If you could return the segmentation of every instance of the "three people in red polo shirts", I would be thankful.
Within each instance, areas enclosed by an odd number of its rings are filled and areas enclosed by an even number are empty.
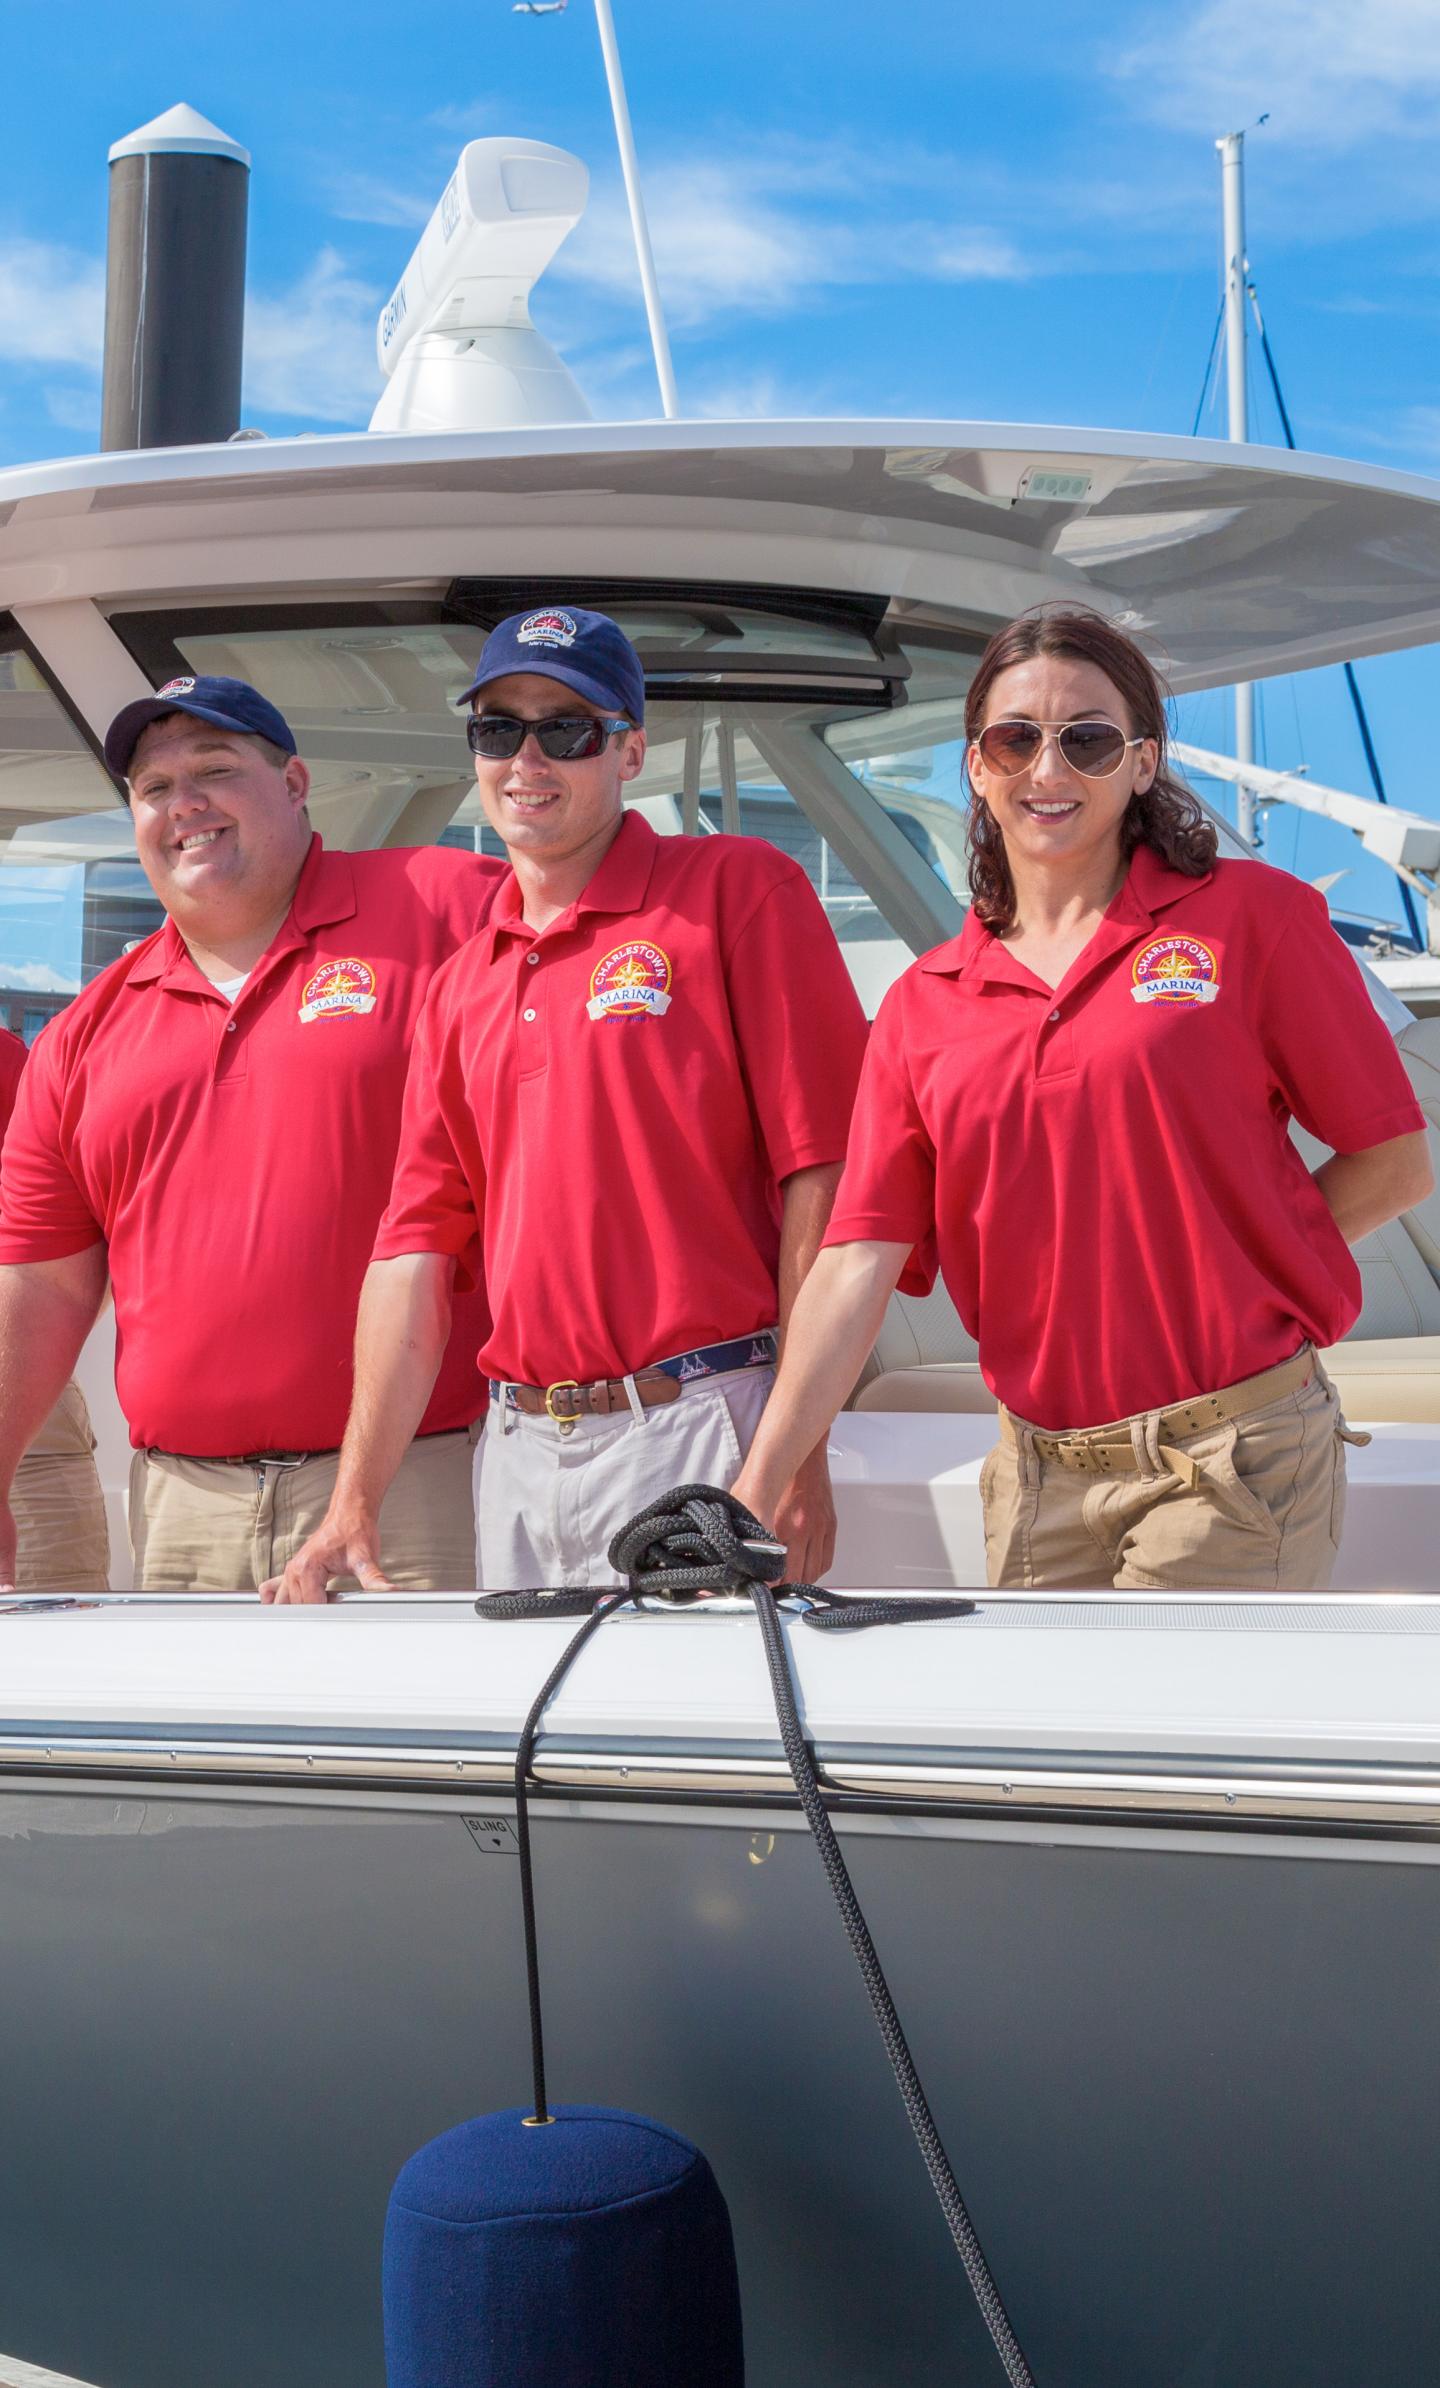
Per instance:
[[[324,856],[310,841],[289,730],[257,732],[232,684],[184,683],[120,717],[125,769],[150,745],[157,787],[128,772],[165,893],[259,856],[265,903],[220,924],[178,901],[155,949],[112,966],[41,1040],[6,1148],[0,1227],[0,1388],[17,1315],[45,1319],[48,1387],[110,1266],[122,1333],[121,1388],[138,1448],[136,1518],[185,1567],[196,1537],[194,1468],[313,1470],[282,1535],[247,1489],[225,1563],[282,1602],[406,1579],[410,1516],[394,1496],[425,1439],[450,1441],[448,1516],[488,1388],[473,1494],[484,1586],[610,1581],[604,1550],[615,1525],[678,1480],[728,1482],[786,1542],[792,1576],[821,1573],[834,1548],[825,1433],[862,1367],[890,1290],[947,1280],[1002,1410],[983,1485],[990,1580],[1041,1585],[1320,1586],[1330,1574],[1343,1507],[1343,1420],[1315,1353],[1354,1324],[1360,1288],[1348,1245],[1428,1190],[1425,1126],[1400,1059],[1317,895],[1262,864],[1217,861],[1213,831],[1166,765],[1163,696],[1142,652],[1097,616],[1049,611],[1007,626],[981,660],[967,706],[974,902],[962,937],[911,967],[886,999],[869,1044],[841,956],[803,873],[758,840],[659,838],[623,798],[644,757],[644,686],[634,649],[605,617],[557,606],[500,625],[465,698],[482,806],[510,856],[436,895],[423,873],[460,856]],[[292,1114],[265,1165],[309,1183],[341,1153],[349,1214],[329,1302],[322,1255],[277,1253],[246,1138],[267,1106]],[[353,1082],[330,1082],[334,1045],[304,1036],[327,1002],[390,1010],[385,1060],[367,1050]],[[175,1429],[173,1303],[215,1277],[218,1241],[230,1262],[222,1339],[187,1321],[189,1444]],[[198,798],[192,744],[207,696],[248,789]],[[1312,1176],[1286,1132],[1292,1116],[1335,1149]],[[27,1422],[0,1401],[0,1478]],[[329,1311],[358,1306],[353,1375]],[[177,817],[241,849],[209,862]],[[197,1488],[223,1507],[239,1478]]]

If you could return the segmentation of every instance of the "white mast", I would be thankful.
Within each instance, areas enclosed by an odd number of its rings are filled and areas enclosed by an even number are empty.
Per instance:
[[[655,271],[637,159],[610,0],[594,1],[639,270],[665,418],[676,419],[680,410],[668,338]]]
[[[1227,374],[1227,433],[1230,440],[1241,443],[1248,440],[1245,307],[1248,270],[1244,215],[1243,132],[1233,132],[1216,141],[1222,172],[1225,343]],[[1247,684],[1235,687],[1235,750],[1237,762],[1246,766],[1254,761],[1254,689]],[[1257,807],[1253,788],[1243,783],[1237,785],[1237,827],[1248,842],[1256,843]]]

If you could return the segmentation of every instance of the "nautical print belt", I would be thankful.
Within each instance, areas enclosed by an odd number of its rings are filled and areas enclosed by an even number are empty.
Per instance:
[[[545,1415],[559,1423],[573,1423],[584,1415],[605,1416],[631,1407],[630,1385],[644,1408],[675,1402],[688,1385],[708,1378],[758,1367],[774,1367],[778,1357],[778,1334],[764,1331],[692,1350],[632,1372],[629,1377],[607,1378],[586,1384],[560,1379],[546,1388],[490,1379],[491,1399],[528,1415]]]

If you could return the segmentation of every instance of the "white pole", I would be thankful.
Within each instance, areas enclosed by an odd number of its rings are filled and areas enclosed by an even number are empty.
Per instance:
[[[1248,439],[1245,302],[1248,266],[1245,235],[1243,133],[1233,132],[1216,141],[1222,168],[1225,341],[1227,376],[1227,434],[1231,441],[1243,443]],[[1246,765],[1254,761],[1254,691],[1249,684],[1234,688],[1236,761]],[[1252,787],[1237,784],[1237,825],[1243,837],[1256,844],[1258,809]]]
[[[680,410],[668,338],[657,281],[618,46],[610,0],[594,1],[635,245],[664,416],[676,420]]]

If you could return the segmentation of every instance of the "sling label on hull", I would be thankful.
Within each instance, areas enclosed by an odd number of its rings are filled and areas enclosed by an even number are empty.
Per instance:
[[[514,1825],[509,1819],[489,1816],[472,1817],[467,1816],[464,1821],[477,1849],[482,1853],[518,1856],[518,1842]]]

